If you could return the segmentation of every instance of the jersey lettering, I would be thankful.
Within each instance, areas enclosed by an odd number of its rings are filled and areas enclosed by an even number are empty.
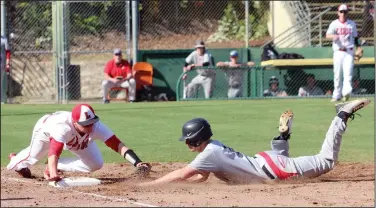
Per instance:
[[[339,35],[344,35],[351,34],[352,33],[352,29],[350,28],[336,28],[336,33]]]
[[[223,146],[224,150],[223,148],[225,155],[227,155],[230,159],[234,159],[235,157],[236,156],[240,158],[244,157],[243,156],[243,154],[234,150],[235,149],[225,146]]]

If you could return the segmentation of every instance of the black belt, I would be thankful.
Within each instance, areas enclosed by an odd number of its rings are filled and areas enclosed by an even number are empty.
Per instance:
[[[340,48],[339,51],[343,51],[346,52],[348,50],[353,50],[353,48],[346,48],[348,49],[344,48]]]
[[[269,171],[265,166],[266,165],[262,166],[262,169],[267,176],[271,179],[274,180],[275,178]],[[253,157],[255,159],[258,157]]]

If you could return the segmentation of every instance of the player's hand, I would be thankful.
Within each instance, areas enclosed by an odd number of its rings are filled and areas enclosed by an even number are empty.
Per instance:
[[[182,78],[184,81],[187,77],[187,74],[184,74]]]

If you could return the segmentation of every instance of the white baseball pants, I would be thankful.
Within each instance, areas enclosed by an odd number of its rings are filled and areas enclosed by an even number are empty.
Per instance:
[[[43,121],[50,115],[46,115],[39,119],[33,130],[33,132],[30,145],[17,154],[15,157],[13,157],[7,167],[8,170],[19,170],[23,168],[29,167],[36,164],[40,160],[48,155],[49,147],[50,142],[48,137],[43,133]],[[58,169],[64,171],[69,171],[88,172],[92,172],[98,170],[103,166],[104,162],[100,151],[96,144],[93,141],[88,144],[88,147],[82,150],[75,151],[71,150],[71,152],[77,156],[73,158],[60,158],[58,161]]]
[[[289,157],[289,145],[288,141],[282,140],[272,140],[271,144],[272,150],[263,152],[256,154],[256,157],[260,158],[264,158],[264,164],[260,164],[261,168],[264,165],[271,175],[270,179],[278,179],[283,180],[292,177],[316,177],[326,173],[333,169],[338,159],[338,156],[342,139],[342,135],[346,129],[346,124],[342,120],[342,119],[336,116],[333,120],[328,130],[320,152],[317,155],[292,158]]]
[[[198,89],[199,85],[202,85],[204,92],[205,98],[208,99],[211,97],[212,90],[214,89],[215,77],[216,76],[204,76],[199,74],[191,80],[191,82],[185,87],[184,92],[184,98],[192,98],[192,97],[196,92]]]
[[[334,66],[333,70],[334,74],[334,84],[333,97],[331,97],[335,99],[339,99],[343,96],[345,96],[351,94],[352,90],[352,78],[353,74],[354,58],[354,50],[347,50],[346,52],[344,51],[335,51],[333,55],[333,62]]]
[[[117,87],[128,88],[128,92],[129,94],[128,96],[129,100],[133,101],[135,100],[136,92],[136,83],[135,79],[132,78],[118,85],[113,83],[113,82],[106,80],[105,79],[102,83],[103,93],[103,99],[106,100],[108,95],[108,90],[113,87]]]

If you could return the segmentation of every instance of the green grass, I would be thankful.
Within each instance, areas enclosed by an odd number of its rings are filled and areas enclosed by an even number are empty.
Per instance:
[[[315,154],[319,152],[327,130],[335,114],[334,104],[327,99],[276,99],[272,100],[215,101],[179,102],[161,103],[136,103],[132,104],[116,103],[108,105],[98,104],[93,104],[94,109],[103,122],[110,127],[123,142],[130,147],[145,161],[174,162],[174,161],[187,162],[193,159],[197,153],[190,153],[184,143],[178,142],[181,131],[181,127],[186,121],[195,117],[204,117],[211,123],[214,134],[213,138],[220,140],[238,151],[243,152],[251,156],[260,151],[270,149],[270,139],[278,133],[278,123],[280,114],[290,107],[294,112],[293,134],[290,143],[290,153],[292,157]],[[29,145],[31,135],[34,124],[43,114],[61,110],[70,110],[73,105],[1,105],[1,166],[5,165],[8,161],[7,157],[10,152],[18,152]],[[343,138],[340,155],[340,161],[367,162],[374,162],[374,106],[372,97],[372,104],[359,112],[362,116],[350,122]],[[100,142],[97,142],[101,150],[106,162],[123,162],[123,158]],[[63,155],[71,155],[66,150]]]

